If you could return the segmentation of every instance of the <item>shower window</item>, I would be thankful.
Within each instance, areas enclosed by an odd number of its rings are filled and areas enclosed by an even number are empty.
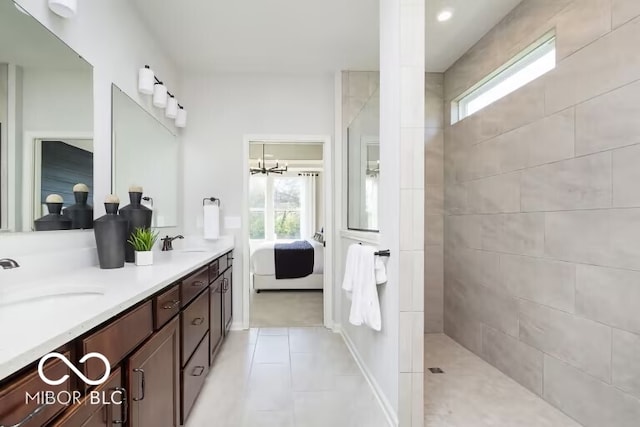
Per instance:
[[[452,103],[452,124],[481,110],[555,68],[556,64],[556,41],[555,32],[550,32],[513,58],[490,75],[486,77],[464,94]]]

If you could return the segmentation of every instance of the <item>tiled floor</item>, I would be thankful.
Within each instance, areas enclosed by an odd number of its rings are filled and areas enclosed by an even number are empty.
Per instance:
[[[425,340],[425,427],[580,427],[580,425],[549,404],[446,336],[439,334],[427,334]],[[438,367],[444,370],[445,374],[432,374],[427,369],[432,367]]]
[[[187,423],[187,427],[354,427],[387,427],[383,415],[369,387],[340,336],[320,327],[299,328],[264,328],[245,331],[232,332],[223,346]]]
[[[251,301],[251,327],[258,327],[323,326],[323,294],[322,290],[307,290],[305,291],[261,291],[260,293],[252,292]]]

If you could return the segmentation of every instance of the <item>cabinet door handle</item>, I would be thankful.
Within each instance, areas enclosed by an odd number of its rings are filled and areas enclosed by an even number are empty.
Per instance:
[[[166,310],[170,310],[175,308],[180,304],[180,300],[173,300],[169,303],[171,304],[164,305],[162,308]]]
[[[43,403],[35,409],[29,414],[24,418],[16,424],[14,424],[10,426],[6,426],[7,427],[21,427],[27,425],[28,422],[37,415],[41,412],[47,407],[47,403]],[[0,427],[6,427],[3,425],[1,425]]]
[[[191,324],[195,326],[201,325],[204,321],[204,317],[199,317],[192,320]]]
[[[206,284],[202,281],[201,281],[197,280],[199,281],[194,281],[192,284],[192,286],[203,286]]]
[[[126,424],[128,420],[128,401],[127,392],[125,388],[119,387],[115,387],[114,390],[117,391],[121,392],[122,399],[121,402],[122,406],[123,404],[122,413],[123,415],[121,420],[115,420],[111,423],[114,424]]]
[[[142,374],[141,375],[141,396],[138,398],[133,398],[134,401],[142,401],[145,397],[145,373],[143,369],[139,368],[135,368],[134,370],[133,368],[133,372]]]
[[[228,279],[224,278],[223,281],[223,291],[226,292],[229,290],[229,284]]]
[[[205,369],[205,367],[203,366],[195,366],[193,370],[191,375],[194,376],[201,376],[203,373]]]

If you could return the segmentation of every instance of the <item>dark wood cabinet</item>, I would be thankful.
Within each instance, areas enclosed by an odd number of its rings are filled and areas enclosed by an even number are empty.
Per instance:
[[[232,303],[232,281],[233,277],[231,267],[223,274],[223,320],[223,326],[225,337],[228,332],[230,328],[232,321],[233,316]]]
[[[62,403],[47,404],[45,398],[40,393],[46,390],[56,394],[72,391],[70,381],[66,381],[59,385],[55,386],[48,385],[43,382],[38,374],[37,368],[18,378],[7,386],[0,388],[0,426],[40,427],[66,408]],[[61,378],[65,375],[71,375],[70,369],[60,359],[52,359],[44,364],[44,372],[47,377],[53,379]],[[26,393],[37,398],[25,402],[26,398]],[[66,358],[70,358],[70,352],[63,353]]]
[[[203,292],[200,296],[181,313],[182,354],[182,367],[186,364],[196,348],[202,340],[209,328],[209,292]]]
[[[148,301],[82,340],[82,354],[97,352],[105,356],[113,367],[119,363],[132,351],[148,337],[153,333],[152,301]],[[94,358],[87,360],[84,368],[85,374],[90,378],[98,378],[104,374],[105,368],[101,360]]]
[[[223,319],[222,315],[223,311],[223,305],[222,296],[223,298],[222,284],[224,277],[220,276],[211,284],[209,293],[210,295],[210,364],[212,364],[214,359],[215,354],[221,343],[223,338]]]
[[[114,425],[126,425],[128,414],[128,406],[126,389],[122,388],[122,373],[120,367],[112,372],[107,381],[93,390],[96,402],[89,396],[84,397],[79,403],[73,406],[49,427],[110,427]]]
[[[188,416],[206,379],[209,369],[209,341],[208,336],[205,336],[198,346],[187,364],[182,371],[182,405],[181,410],[182,418],[181,420],[183,424]],[[216,421],[212,420],[213,424]]]
[[[94,387],[84,384],[62,360],[54,359],[47,362],[44,368],[48,378],[61,378],[67,374],[70,379],[57,386],[49,386],[40,379],[36,363],[0,383],[0,426],[47,427],[177,427],[186,422],[204,384],[210,368],[231,326],[233,317],[232,298],[232,252],[227,252],[205,265],[197,268],[155,293],[57,350],[89,377],[95,379],[102,376],[105,368],[98,360],[90,359],[84,364],[79,363],[80,357],[91,352],[102,353],[111,362],[111,373],[105,382]],[[35,398],[25,404],[25,393],[35,396],[45,391],[75,393],[77,403],[67,406],[61,403],[47,405]]]
[[[179,380],[180,368],[180,338],[178,317],[174,319],[152,337],[127,359],[127,381],[129,393],[129,427],[173,427],[179,425],[180,384]]]

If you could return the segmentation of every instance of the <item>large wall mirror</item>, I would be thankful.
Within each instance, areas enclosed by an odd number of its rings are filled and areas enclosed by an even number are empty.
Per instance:
[[[153,210],[153,227],[174,227],[178,225],[177,209],[178,205],[178,174],[179,148],[177,137],[166,127],[117,87],[112,85],[112,142],[113,152],[112,191],[121,198],[121,206],[128,204],[128,190],[131,185],[143,186],[144,196],[150,198],[145,204]]]
[[[92,67],[68,46],[12,1],[1,1],[0,6],[0,231],[32,231],[34,220],[48,213],[44,203],[46,196],[52,193],[62,195],[64,207],[75,203],[72,191],[74,184],[82,182],[89,187],[89,204],[93,194],[93,98]]]
[[[378,214],[379,210],[379,185],[380,163],[379,134],[379,93],[377,89],[367,101],[358,114],[349,125],[347,131],[348,204],[348,229],[363,231],[379,231],[379,226]]]

